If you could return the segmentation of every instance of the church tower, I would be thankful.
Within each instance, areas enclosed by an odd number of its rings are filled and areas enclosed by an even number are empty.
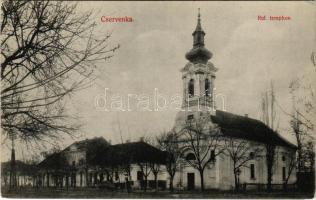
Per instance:
[[[214,66],[209,60],[212,58],[212,54],[209,50],[205,48],[204,38],[206,34],[205,33],[202,28],[200,10],[198,14],[197,25],[192,35],[193,37],[193,47],[190,51],[186,53],[185,57],[189,62],[182,69],[183,92],[182,107],[181,111],[177,114],[175,126],[179,126],[185,122],[185,120],[189,120],[194,118],[198,118],[202,116],[209,116],[215,112],[214,92],[215,72],[218,70]]]

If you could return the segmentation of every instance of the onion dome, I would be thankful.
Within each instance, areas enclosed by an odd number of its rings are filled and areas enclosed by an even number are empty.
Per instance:
[[[212,53],[204,47],[204,39],[205,33],[202,28],[201,24],[200,11],[198,14],[198,19],[196,28],[194,32],[192,33],[193,37],[193,48],[188,52],[187,52],[185,56],[190,62],[195,63],[202,63],[206,64],[208,60],[212,57]]]

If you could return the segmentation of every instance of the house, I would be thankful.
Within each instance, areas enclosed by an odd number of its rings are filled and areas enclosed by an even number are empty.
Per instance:
[[[142,141],[137,142],[131,142],[120,144],[112,145],[106,149],[99,155],[96,157],[102,157],[104,158],[100,165],[102,165],[106,170],[109,174],[109,172],[113,174],[111,178],[117,183],[123,183],[123,184],[127,181],[131,183],[132,188],[137,188],[139,189],[145,187],[146,182],[148,187],[154,188],[155,174],[156,170],[156,178],[159,188],[164,189],[166,188],[166,184],[167,174],[164,168],[166,153]]]
[[[41,162],[38,166],[40,170],[38,174],[37,181],[41,186],[48,187],[54,186],[57,187],[98,187],[105,182],[115,183],[117,186],[121,186],[127,182],[134,188],[143,188],[146,181],[146,186],[152,186],[155,177],[152,171],[153,164],[154,165],[159,168],[156,179],[157,178],[160,188],[166,188],[166,173],[163,172],[164,157],[165,153],[154,147],[142,141],[113,145],[111,145],[102,137],[75,142],[60,152],[51,155]]]
[[[96,138],[79,141],[72,144],[60,152],[54,153],[48,157],[38,164],[39,172],[37,177],[37,181],[38,185],[43,186],[52,187],[50,186],[65,187],[81,187],[88,186],[96,184],[98,173],[98,166],[95,166],[92,160],[94,159],[97,152],[101,149],[105,148],[110,145],[105,139],[101,137],[100,138]]]

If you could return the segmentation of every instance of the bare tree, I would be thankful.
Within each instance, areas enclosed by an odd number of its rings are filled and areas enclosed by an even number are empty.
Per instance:
[[[161,165],[159,163],[151,162],[150,165],[151,170],[154,176],[155,188],[156,192],[158,189],[158,174],[160,173],[161,169]]]
[[[142,185],[145,192],[147,191],[148,181],[148,176],[150,175],[152,167],[151,169],[151,163],[149,162],[139,162],[138,165],[140,169],[144,180],[142,182],[143,185]]]
[[[296,157],[295,152],[290,152],[289,157],[289,161],[287,163],[288,168],[285,180],[284,182],[285,190],[287,189],[288,182],[290,178],[294,168],[295,168],[297,164],[297,160]]]
[[[204,171],[207,166],[214,167],[216,156],[223,152],[224,149],[219,145],[220,137],[219,131],[217,128],[213,129],[208,125],[208,120],[203,118],[195,120],[188,120],[182,132],[184,138],[182,142],[184,143],[182,147],[184,151],[190,152],[195,156],[192,158],[186,159],[186,162],[191,166],[199,171],[201,183],[201,191],[204,191]]]
[[[2,16],[1,31],[2,35],[1,48],[1,83],[2,87],[1,94],[1,125],[6,138],[13,134],[18,138],[28,142],[47,141],[47,139],[58,139],[64,134],[73,135],[78,128],[75,124],[75,118],[66,114],[64,101],[66,96],[70,96],[74,92],[85,87],[94,79],[92,75],[96,69],[96,64],[100,61],[107,60],[118,47],[110,47],[108,41],[111,35],[106,33],[103,37],[96,37],[94,29],[96,25],[91,19],[91,12],[77,14],[76,4],[60,2],[42,1],[13,1],[5,0],[2,5]]]
[[[309,139],[314,139],[313,134],[314,128],[316,124],[315,125],[316,113],[316,91],[315,84],[316,78],[315,80],[316,71],[313,70],[308,76],[305,75],[292,81],[291,82],[289,86],[290,92],[292,96],[293,106],[293,112],[292,114],[286,113],[288,115],[292,116],[292,118],[296,118],[307,132],[310,132],[309,136],[308,134]]]
[[[233,162],[233,169],[235,184],[235,190],[238,191],[239,189],[239,173],[241,172],[241,168],[245,167],[249,167],[248,164],[249,161],[254,160],[259,158],[262,151],[263,150],[259,147],[252,144],[249,141],[232,137],[228,136],[226,136],[224,144],[225,150],[224,154],[228,156]]]
[[[290,87],[290,92],[292,96],[293,106],[293,110],[292,114],[289,113],[283,110],[283,112],[291,117],[290,124],[296,139],[297,143],[297,148],[298,156],[297,160],[298,164],[298,172],[304,171],[304,164],[305,162],[304,155],[307,151],[309,142],[314,140],[314,131],[316,115],[316,100],[315,89],[312,85],[314,84],[307,82],[303,83],[298,79],[291,82]],[[308,79],[307,76],[304,80]]]
[[[154,176],[155,188],[156,192],[158,189],[158,175],[161,171],[161,163],[157,162],[153,161],[150,161],[149,164],[151,171],[152,172]],[[158,138],[148,137],[143,136],[141,139],[142,141],[147,143],[157,148],[158,149],[160,149],[160,147],[159,143]]]
[[[303,140],[304,140],[303,138],[306,132],[303,129],[302,124],[297,113],[296,114],[296,115],[294,114],[292,119],[291,119],[290,123],[296,139],[297,145],[297,154],[298,156],[297,161],[298,167],[297,165],[298,171],[302,171],[303,161]]]
[[[171,192],[174,190],[173,183],[174,177],[178,169],[179,159],[181,155],[181,150],[179,145],[178,136],[174,131],[173,131],[166,133],[162,133],[161,135],[157,137],[157,140],[161,150],[165,151],[167,154],[166,165],[166,169],[170,177],[169,188]]]
[[[91,21],[91,12],[77,15],[76,4],[67,4],[62,2],[18,1],[5,1],[2,5],[2,18],[1,31],[3,36],[1,54],[1,73],[2,95],[1,100],[2,116],[2,128],[8,133],[12,132],[25,140],[40,140],[46,137],[58,138],[60,132],[70,134],[77,128],[67,124],[64,106],[62,101],[66,96],[83,87],[89,82],[92,74],[96,68],[96,62],[107,60],[118,47],[108,48],[108,41],[110,34],[97,39],[93,32],[96,24]]]
[[[274,131],[276,131],[277,124],[276,111],[275,105],[276,105],[275,91],[274,90],[273,82],[271,80],[270,90],[263,93],[261,101],[262,115],[262,119],[264,123]],[[275,162],[276,146],[275,141],[272,140],[266,143],[265,144],[266,154],[267,174],[267,182],[268,182],[267,186],[267,190],[270,191],[272,190],[272,186],[273,168]],[[269,135],[267,132],[267,136]]]

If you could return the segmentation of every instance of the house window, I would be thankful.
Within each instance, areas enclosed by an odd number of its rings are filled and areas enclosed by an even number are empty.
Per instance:
[[[283,155],[282,157],[282,161],[286,161],[286,157]]]
[[[205,95],[208,96],[209,96],[210,90],[210,83],[208,79],[206,79],[205,82]]]
[[[211,150],[210,156],[210,160],[213,161],[215,161],[215,151],[213,150]]]
[[[80,166],[84,164],[84,160],[82,158],[81,160],[80,158],[79,163]]]
[[[286,179],[286,167],[282,167],[282,180],[285,181]]]
[[[143,180],[143,175],[142,171],[137,171],[137,180]]]
[[[250,166],[250,177],[251,179],[255,179],[255,166],[256,165],[252,164]]]
[[[193,153],[189,153],[188,155],[187,153],[186,160],[190,161],[191,160],[196,160],[196,158],[194,154]]]
[[[192,114],[187,116],[187,120],[193,120],[194,119],[194,115]]]
[[[189,92],[189,97],[193,97],[194,95],[194,81],[192,78],[189,82],[188,88]]]

